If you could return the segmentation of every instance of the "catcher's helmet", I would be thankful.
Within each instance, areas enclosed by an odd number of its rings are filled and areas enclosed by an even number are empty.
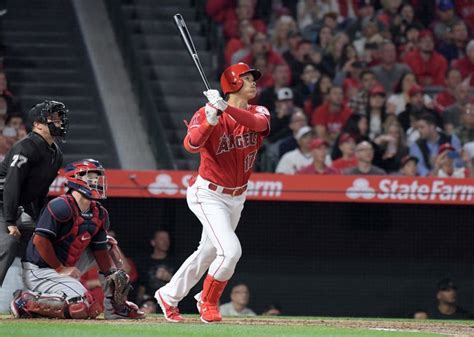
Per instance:
[[[69,125],[68,115],[68,111],[65,106],[62,102],[45,100],[41,103],[37,104],[31,108],[28,114],[28,126],[32,128],[34,122],[38,122],[47,125],[49,129],[51,136],[55,137],[59,137],[63,138],[67,133]],[[53,119],[56,112],[60,120],[60,125],[59,127],[55,125],[55,121]]]
[[[86,159],[74,162],[73,162],[65,166],[65,176],[67,179],[67,186],[71,189],[76,190],[89,199],[105,199],[106,197],[107,182],[105,174],[105,170],[99,161],[92,159]]]
[[[256,82],[261,76],[261,72],[259,70],[251,68],[245,63],[238,63],[228,67],[222,74],[220,80],[221,87],[224,95],[230,93],[236,92],[240,90],[243,85],[243,81],[240,76],[251,72]]]

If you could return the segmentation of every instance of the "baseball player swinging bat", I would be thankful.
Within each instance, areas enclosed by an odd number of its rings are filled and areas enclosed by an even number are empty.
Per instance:
[[[211,90],[210,85],[205,73],[203,69],[198,55],[191,36],[185,22],[183,16],[178,13],[173,16],[176,25],[181,35],[181,37],[197,69],[206,88],[206,90]],[[222,115],[222,111],[218,110],[218,115]]]

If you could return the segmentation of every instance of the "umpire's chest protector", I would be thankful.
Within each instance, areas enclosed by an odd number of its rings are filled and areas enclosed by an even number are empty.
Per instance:
[[[89,213],[82,214],[74,199],[71,195],[64,195],[59,197],[48,205],[48,210],[56,220],[59,227],[58,238],[54,243],[56,249],[58,254],[64,257],[63,261],[65,266],[74,266],[77,262],[84,251],[91,242],[92,239],[104,225],[105,219],[105,213],[100,205],[92,200]]]

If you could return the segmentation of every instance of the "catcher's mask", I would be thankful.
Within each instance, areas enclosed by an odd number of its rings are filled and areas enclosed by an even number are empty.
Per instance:
[[[105,174],[105,170],[99,161],[92,159],[84,159],[84,160],[73,162],[65,166],[65,176],[67,179],[66,185],[71,189],[78,191],[87,198],[95,200],[102,199],[106,199],[107,180]]]
[[[31,108],[28,114],[28,123],[30,128],[32,128],[34,122],[36,122],[47,125],[49,129],[51,136],[55,137],[64,138],[67,133],[69,125],[68,115],[68,111],[63,103],[61,102],[45,100],[41,103],[37,104]]]

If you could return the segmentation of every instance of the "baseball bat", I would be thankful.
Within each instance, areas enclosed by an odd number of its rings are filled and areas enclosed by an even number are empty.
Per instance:
[[[174,20],[176,25],[180,32],[183,41],[200,74],[206,88],[206,90],[210,90],[210,86],[206,76],[204,72],[195,47],[191,36],[182,15],[178,13],[174,15]]]

